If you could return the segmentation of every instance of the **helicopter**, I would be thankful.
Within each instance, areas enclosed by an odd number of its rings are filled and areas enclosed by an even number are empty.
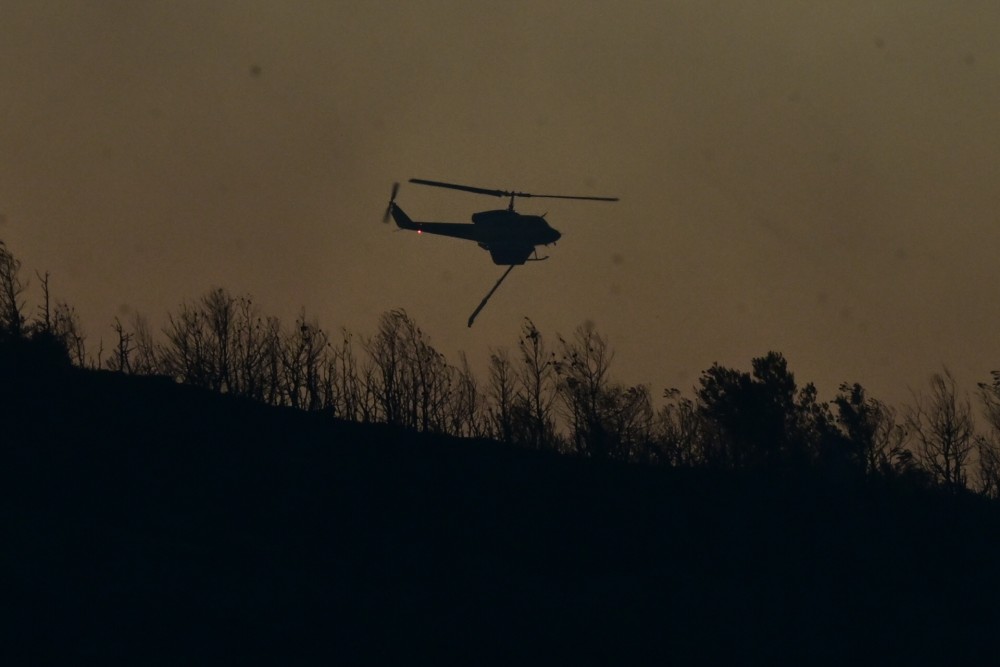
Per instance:
[[[414,221],[394,202],[400,185],[394,182],[388,206],[383,218],[383,223],[388,223],[390,216],[400,229],[414,231],[418,234],[428,233],[473,241],[490,254],[494,264],[509,266],[469,318],[468,327],[472,326],[475,318],[492,295],[515,266],[519,266],[531,261],[541,261],[549,258],[538,256],[537,246],[555,244],[561,237],[560,232],[550,226],[543,216],[518,213],[514,208],[516,198],[570,199],[613,202],[618,201],[618,197],[579,196],[540,194],[494,189],[414,178],[411,183],[498,197],[509,197],[508,208],[474,213],[471,217],[472,224],[448,222],[432,222]]]

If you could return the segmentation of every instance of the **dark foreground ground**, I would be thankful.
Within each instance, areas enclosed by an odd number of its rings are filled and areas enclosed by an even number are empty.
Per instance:
[[[813,478],[771,479],[609,465],[514,450],[490,443],[426,437],[381,427],[345,424],[316,415],[262,407],[162,381],[72,370],[50,373],[7,369],[0,379],[0,581],[7,619],[0,628],[2,654],[73,664],[347,664],[358,662],[389,664],[633,664],[637,662],[761,664],[995,664],[1000,644],[998,518],[996,507],[974,498],[951,499],[886,485],[836,486]]]

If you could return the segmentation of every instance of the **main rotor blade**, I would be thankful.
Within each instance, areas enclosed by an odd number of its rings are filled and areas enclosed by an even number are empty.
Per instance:
[[[520,193],[511,193],[516,196],[521,197],[548,198],[573,199],[580,200],[605,201],[619,201],[618,197],[579,196],[556,195]]]
[[[422,179],[411,178],[409,182],[413,183],[458,190],[500,197],[508,196],[514,193],[505,191],[488,189],[471,186],[461,185]]]
[[[576,196],[539,194],[483,188],[414,178],[409,181],[413,183],[452,189],[493,196],[502,197],[519,197],[526,198],[530,197],[539,198],[553,198],[600,201],[619,201],[617,197]]]

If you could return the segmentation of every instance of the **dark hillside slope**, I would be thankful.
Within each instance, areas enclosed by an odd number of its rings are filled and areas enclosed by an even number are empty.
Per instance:
[[[21,365],[0,378],[2,591],[17,623],[3,627],[5,650],[30,650],[38,657],[119,659],[130,664],[235,663],[324,664],[357,660],[386,663],[448,658],[467,664],[528,662],[617,664],[651,656],[683,662],[723,656],[781,664],[882,660],[946,663],[993,656],[998,619],[997,513],[994,506],[974,498],[950,498],[869,484],[846,490],[810,477],[787,480],[612,465],[335,421],[316,414],[269,408],[151,378]]]

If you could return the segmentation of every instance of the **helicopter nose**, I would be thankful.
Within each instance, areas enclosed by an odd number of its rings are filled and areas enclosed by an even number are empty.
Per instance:
[[[557,241],[561,238],[561,233],[555,229],[551,229],[551,243],[555,243]]]

